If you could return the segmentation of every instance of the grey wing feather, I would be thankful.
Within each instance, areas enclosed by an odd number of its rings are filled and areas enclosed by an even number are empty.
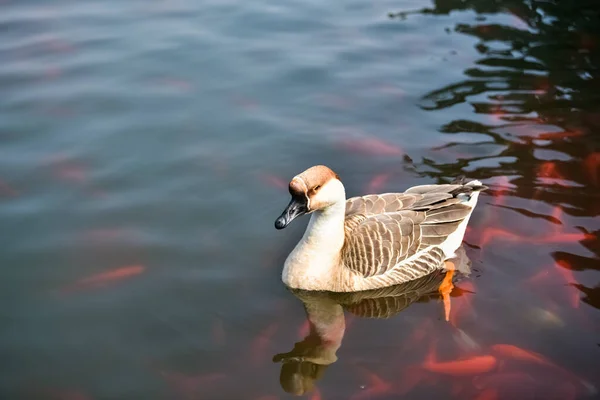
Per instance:
[[[418,278],[440,267],[443,263],[444,254],[439,247],[472,211],[472,207],[466,204],[465,199],[456,196],[460,193],[468,194],[481,188],[479,187],[458,184],[426,185],[413,187],[402,193],[390,193],[351,198],[347,201],[345,229],[345,242],[342,254],[344,264],[353,271],[367,278],[376,278],[386,274],[388,279],[396,279],[398,283]],[[423,254],[416,254],[427,249]]]

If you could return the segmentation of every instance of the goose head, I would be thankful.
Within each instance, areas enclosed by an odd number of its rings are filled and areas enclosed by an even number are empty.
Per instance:
[[[310,168],[295,176],[289,183],[289,190],[291,197],[291,201],[283,212],[275,222],[276,229],[282,229],[289,225],[291,221],[300,216],[305,214],[309,214],[315,211],[325,210],[340,202],[345,202],[345,193],[344,188],[337,174],[327,167],[322,165],[318,165]]]

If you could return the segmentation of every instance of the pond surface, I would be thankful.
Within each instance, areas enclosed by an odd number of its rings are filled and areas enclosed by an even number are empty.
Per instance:
[[[302,394],[309,399],[597,399],[600,380],[600,15],[595,1],[446,0],[289,2],[216,0],[58,1],[0,1],[0,133],[3,145],[0,149],[0,311],[1,399],[232,399],[275,400]],[[370,298],[317,297],[288,291],[279,278],[284,259],[306,228],[307,217],[278,232],[272,223],[288,202],[287,181],[297,173],[316,163],[327,164],[341,176],[349,195],[402,190],[417,184],[447,182],[461,174],[489,185],[471,219],[464,246],[471,272],[445,291],[452,307],[447,322],[437,276]]]

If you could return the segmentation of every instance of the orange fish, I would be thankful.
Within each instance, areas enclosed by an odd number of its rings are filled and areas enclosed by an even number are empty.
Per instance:
[[[492,238],[503,238],[507,240],[514,241],[518,241],[522,240],[522,237],[511,232],[498,228],[491,227],[489,228],[485,228],[481,236],[481,240],[480,245],[481,247],[485,246],[489,242],[490,242]]]
[[[554,364],[540,354],[525,350],[516,346],[508,344],[498,344],[491,346],[491,350],[497,355],[523,361],[535,363],[542,365],[549,366],[554,366]]]
[[[184,93],[189,92],[193,90],[193,84],[188,80],[183,79],[174,77],[166,77],[159,80],[159,84],[179,92]]]
[[[5,182],[1,180],[0,181],[0,195],[4,195],[12,197],[16,196],[20,193]]]
[[[538,177],[552,178],[557,179],[564,179],[564,178],[559,172],[555,162],[548,161],[543,163],[538,167]]]
[[[261,363],[266,360],[267,353],[267,349],[271,342],[273,337],[277,331],[279,326],[275,321],[269,325],[262,331],[258,335],[252,342],[250,347],[251,351],[251,361],[256,365],[262,364]]]
[[[86,167],[80,162],[73,160],[69,155],[62,153],[58,153],[49,156],[44,159],[43,163],[50,165],[53,174],[57,177],[62,180],[80,184],[85,181],[87,174]]]
[[[369,184],[366,190],[366,193],[379,193],[383,188],[389,180],[390,176],[390,174],[386,173],[382,173],[373,177],[369,183]]]
[[[600,152],[594,152],[586,157],[584,161],[584,165],[591,180],[596,186],[600,185],[599,177],[600,175]]]
[[[474,400],[495,400],[499,399],[499,395],[497,390],[495,389],[486,389],[482,391],[481,391]]]
[[[399,156],[404,154],[404,151],[400,147],[377,138],[372,137],[368,138],[350,139],[345,139],[339,142],[339,146],[347,150],[361,154],[370,155],[393,156]]]
[[[145,267],[141,265],[132,265],[97,274],[77,281],[72,287],[66,289],[65,291],[68,292],[75,290],[92,287],[96,287],[126,279],[140,274],[145,271]]]
[[[451,307],[450,294],[454,287],[452,280],[455,268],[453,263],[449,261],[446,261],[446,269],[448,269],[444,278],[438,289],[442,297],[443,301],[444,308],[445,314],[445,320],[449,322]]]
[[[255,109],[259,107],[259,103],[255,100],[250,98],[239,95],[236,95],[231,98],[232,103],[237,106],[245,110],[251,110]]]
[[[422,366],[425,370],[436,373],[452,376],[466,376],[475,375],[491,371],[496,367],[497,363],[496,358],[490,355],[486,355],[484,356],[478,356],[466,359],[453,361],[443,362],[426,361]]]
[[[322,397],[320,392],[318,388],[315,387],[312,395],[310,399],[311,400],[322,400]]]
[[[519,386],[525,384],[535,384],[535,380],[528,374],[523,372],[499,372],[475,377],[472,382],[474,387],[480,390],[488,388],[495,388]]]
[[[287,189],[289,184],[283,179],[273,175],[265,174],[261,177],[263,181],[264,182],[270,186],[280,189]]]

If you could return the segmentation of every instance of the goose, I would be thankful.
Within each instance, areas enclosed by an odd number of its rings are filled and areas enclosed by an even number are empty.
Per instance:
[[[462,242],[470,216],[477,203],[479,192],[488,188],[475,179],[466,183],[464,178],[457,179],[452,183],[414,186],[401,193],[372,194],[346,199],[345,189],[338,175],[327,166],[316,165],[293,177],[289,184],[290,202],[275,222],[275,228],[281,230],[301,215],[310,213],[311,217],[303,236],[285,260],[282,273],[282,281],[289,288],[311,291],[352,292],[377,289],[400,284],[417,279],[444,267],[444,261],[453,257]]]

